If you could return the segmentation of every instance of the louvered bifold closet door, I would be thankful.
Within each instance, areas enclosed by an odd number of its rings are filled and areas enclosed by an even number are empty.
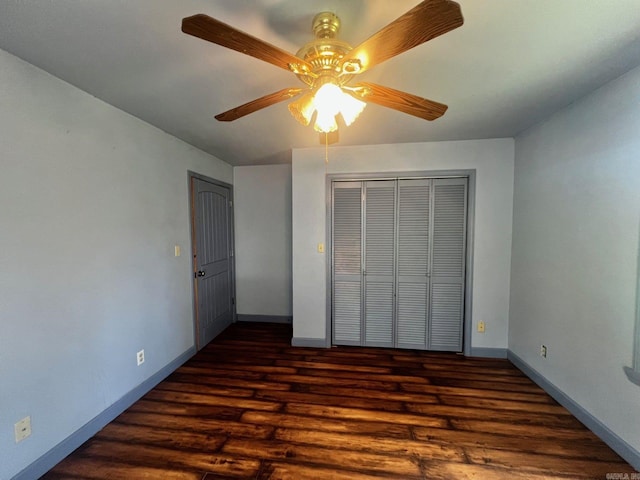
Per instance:
[[[333,343],[343,345],[361,345],[362,339],[362,188],[361,182],[333,182],[332,187],[333,196],[332,253],[333,290],[332,295]]]
[[[364,345],[371,346],[392,347],[394,343],[394,316],[395,306],[394,302],[395,276],[395,215],[396,181],[365,181],[365,203],[364,282]]]
[[[429,329],[429,350],[462,351],[462,332],[464,304],[465,255],[466,247],[467,180],[463,178],[433,179],[433,226],[431,282],[431,309]]]
[[[429,264],[431,183],[430,179],[398,180],[398,206],[397,303],[396,312],[397,324],[396,347],[424,349],[428,346],[427,342],[429,333],[427,329],[429,286]]]

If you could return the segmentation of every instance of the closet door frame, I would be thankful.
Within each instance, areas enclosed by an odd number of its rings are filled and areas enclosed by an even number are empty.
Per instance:
[[[466,237],[464,310],[463,325],[463,353],[466,357],[471,355],[472,318],[473,307],[472,303],[473,291],[473,263],[476,185],[476,170],[472,169],[464,170],[436,170],[393,172],[379,172],[328,174],[326,178],[326,244],[326,331],[327,347],[332,345],[332,255],[332,181],[347,181],[362,182],[374,180],[397,180],[427,178],[454,178],[458,177],[467,178],[467,214]]]

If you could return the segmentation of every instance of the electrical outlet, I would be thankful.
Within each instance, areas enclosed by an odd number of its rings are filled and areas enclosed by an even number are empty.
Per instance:
[[[29,415],[14,424],[15,442],[18,443],[22,441],[31,435],[31,420]]]
[[[547,348],[545,345],[541,345],[540,348],[540,353],[539,353],[541,357],[546,358],[547,356]]]
[[[485,331],[485,322],[481,321],[477,323],[477,331],[480,333],[484,333]]]
[[[144,349],[137,352],[137,365],[139,366],[144,363],[145,359],[144,354]]]

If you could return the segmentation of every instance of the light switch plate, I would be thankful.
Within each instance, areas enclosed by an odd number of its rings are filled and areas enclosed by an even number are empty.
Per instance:
[[[324,243],[318,243],[317,249],[318,253],[324,253],[325,250]]]
[[[181,249],[179,245],[175,245],[174,250],[175,257],[179,257],[181,254]]]

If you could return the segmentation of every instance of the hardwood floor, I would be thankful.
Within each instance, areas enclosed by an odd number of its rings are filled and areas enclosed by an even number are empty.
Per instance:
[[[290,326],[269,324],[235,324],[42,478],[48,479],[161,480],[216,480],[226,478],[343,480],[368,479],[493,479],[606,478],[607,473],[630,473],[634,470],[562,407],[506,360],[470,359],[458,355],[384,349],[343,347],[328,349],[292,348]]]

